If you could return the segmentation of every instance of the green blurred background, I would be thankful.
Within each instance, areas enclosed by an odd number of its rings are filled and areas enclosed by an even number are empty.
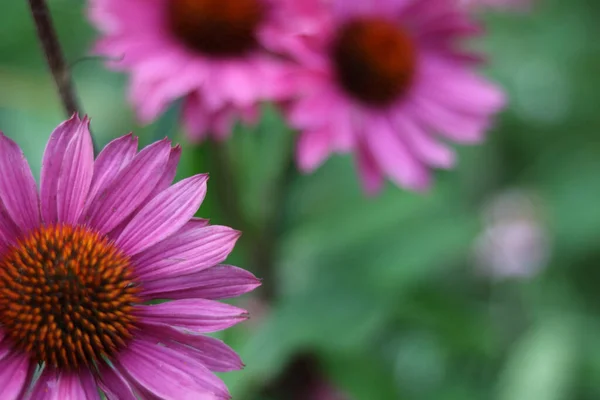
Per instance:
[[[328,400],[311,390],[321,382],[338,388],[351,400],[417,399],[450,400],[490,399],[507,400],[591,400],[600,398],[600,30],[600,5],[597,0],[539,0],[532,14],[485,14],[488,35],[476,44],[491,56],[486,72],[506,88],[511,102],[484,145],[460,149],[460,164],[455,170],[436,173],[436,185],[426,194],[413,194],[389,185],[379,197],[369,198],[361,192],[350,157],[335,156],[313,175],[302,176],[289,165],[293,136],[270,106],[258,127],[238,127],[225,148],[232,176],[221,170],[213,147],[189,145],[178,129],[176,109],[149,127],[138,126],[125,99],[126,77],[106,70],[99,59],[85,59],[95,34],[84,18],[84,2],[76,0],[49,0],[85,112],[92,116],[92,130],[100,146],[132,129],[144,144],[169,134],[185,147],[178,177],[210,171],[209,195],[199,214],[218,224],[243,221],[245,233],[229,261],[265,277],[262,289],[235,301],[251,311],[251,320],[220,335],[244,357],[246,370],[222,375],[236,400],[304,399]],[[0,129],[22,146],[37,177],[47,136],[64,117],[39,47],[25,0],[6,0],[0,10]]]

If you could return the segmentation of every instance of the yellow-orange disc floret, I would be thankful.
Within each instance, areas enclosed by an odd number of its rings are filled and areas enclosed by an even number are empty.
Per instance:
[[[29,354],[32,360],[65,370],[75,370],[83,366],[89,367],[112,355],[130,340],[137,321],[132,314],[133,304],[141,302],[138,296],[139,290],[134,284],[129,258],[117,248],[105,237],[82,226],[53,225],[40,227],[11,247],[0,256],[0,326],[8,339],[12,341],[15,347]]]

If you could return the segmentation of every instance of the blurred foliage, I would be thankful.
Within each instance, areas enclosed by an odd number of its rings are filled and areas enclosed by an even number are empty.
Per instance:
[[[216,185],[232,185],[245,217],[257,231],[243,236],[231,261],[243,267],[255,266],[249,258],[256,252],[252,235],[271,223],[270,246],[276,271],[264,284],[274,287],[278,301],[267,306],[251,295],[238,300],[254,314],[250,321],[222,335],[241,354],[247,366],[244,371],[222,375],[237,399],[262,399],[260,387],[278,376],[297,353],[311,353],[319,359],[324,375],[356,400],[398,399],[441,400],[495,399],[500,400],[590,400],[600,398],[600,300],[598,285],[600,274],[600,114],[598,110],[600,87],[600,8],[595,0],[540,0],[531,14],[486,14],[487,34],[476,44],[490,54],[485,72],[505,86],[511,101],[484,145],[460,149],[460,164],[456,170],[437,173],[435,187],[427,194],[412,194],[389,185],[379,197],[370,198],[361,193],[350,157],[335,156],[311,176],[302,176],[288,167],[292,134],[269,106],[257,127],[238,127],[227,148],[233,162],[235,181],[209,181],[209,197],[199,213],[217,223],[228,223],[228,216],[216,196]],[[0,128],[22,145],[37,177],[47,136],[63,117],[52,82],[44,64],[25,1],[11,0],[0,15]],[[188,144],[175,127],[177,113],[171,112],[151,126],[139,127],[126,101],[125,76],[107,71],[99,60],[86,58],[95,33],[85,20],[82,0],[49,0],[69,62],[73,64],[80,99],[93,120],[92,129],[100,145],[133,129],[144,144],[170,133],[185,145],[179,177],[207,170],[213,174],[209,148]],[[482,207],[497,194],[511,188],[525,188],[536,193],[542,203],[553,255],[541,273],[530,279],[493,280],[475,271],[472,252],[475,239],[482,230]]]

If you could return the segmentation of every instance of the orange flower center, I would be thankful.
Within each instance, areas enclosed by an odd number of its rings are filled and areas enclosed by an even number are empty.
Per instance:
[[[0,326],[8,339],[19,349],[28,353],[33,361],[66,370],[75,370],[83,366],[90,367],[115,353],[129,341],[135,328],[136,320],[132,315],[133,303],[139,303],[138,290],[133,284],[129,259],[106,238],[81,226],[54,225],[41,227],[7,250],[0,258]]]
[[[194,50],[215,57],[223,57],[240,55],[255,47],[256,43],[255,32],[264,15],[264,9],[260,0],[168,0],[168,17],[171,30],[185,45]]]
[[[344,25],[335,39],[331,50],[334,68],[339,83],[348,94],[362,102],[376,106],[385,106],[390,104],[406,91],[413,79],[416,67],[416,52],[412,39],[404,29],[383,18],[362,18],[349,21]]]

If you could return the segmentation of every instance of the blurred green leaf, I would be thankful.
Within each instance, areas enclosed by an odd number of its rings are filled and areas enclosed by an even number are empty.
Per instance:
[[[498,384],[497,400],[527,400],[534,399],[555,400],[572,399],[573,382],[576,363],[577,362],[579,337],[577,327],[572,318],[564,317],[548,317],[534,327],[517,343],[512,351]]]
[[[325,358],[325,369],[333,381],[339,385],[343,392],[346,392],[350,398],[354,400],[393,399],[401,399],[392,372],[381,364],[377,358],[371,356],[367,353],[354,354],[352,353],[330,353]]]

